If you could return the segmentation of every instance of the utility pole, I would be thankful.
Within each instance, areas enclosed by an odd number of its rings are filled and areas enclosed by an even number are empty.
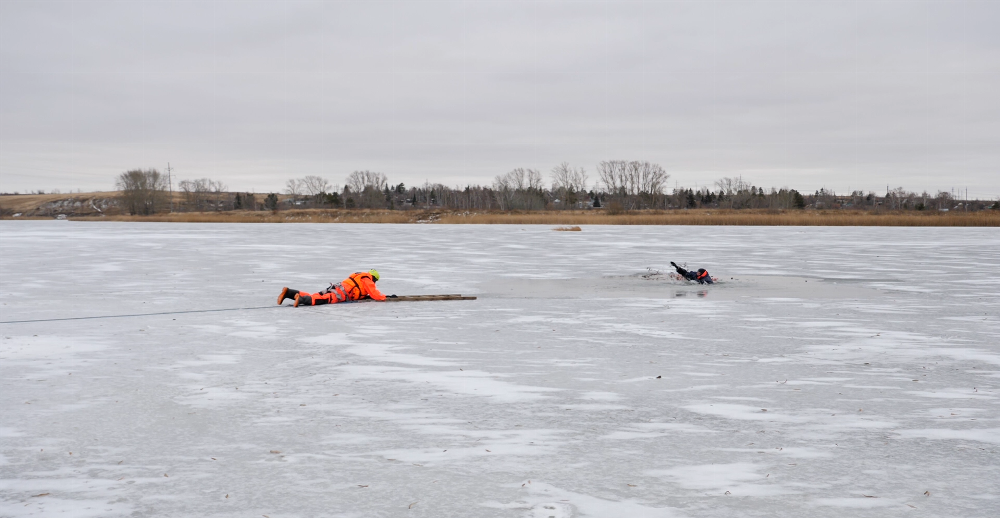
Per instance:
[[[173,200],[172,181],[172,177],[171,173],[172,171],[169,161],[167,166],[168,176],[168,181],[170,201],[170,212],[173,213]]]

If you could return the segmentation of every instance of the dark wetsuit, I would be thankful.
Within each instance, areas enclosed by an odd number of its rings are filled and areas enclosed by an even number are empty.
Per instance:
[[[678,266],[675,267],[678,274],[689,280],[698,282],[700,284],[713,284],[713,280],[706,270],[701,274],[695,271],[689,271]]]

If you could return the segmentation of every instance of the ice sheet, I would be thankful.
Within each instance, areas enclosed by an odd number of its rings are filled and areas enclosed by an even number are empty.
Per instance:
[[[573,516],[886,516],[918,511],[923,516],[1000,516],[1000,353],[999,234],[995,229],[727,227],[586,227],[570,234],[542,226],[154,224],[4,221],[0,223],[0,515],[5,516]],[[381,304],[371,302],[297,309],[273,304],[281,286],[315,291],[351,272],[375,267],[381,271],[380,289],[397,294],[458,293],[479,295],[476,301]],[[706,287],[668,279],[669,261],[706,268],[722,282]]]

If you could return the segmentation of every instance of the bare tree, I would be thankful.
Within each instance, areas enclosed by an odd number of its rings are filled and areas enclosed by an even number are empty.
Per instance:
[[[354,200],[355,204],[362,208],[384,208],[388,201],[388,180],[385,174],[366,170],[353,172],[346,178],[345,196],[352,195],[348,200]]]
[[[208,205],[217,210],[223,209],[224,200],[227,196],[227,187],[223,182],[206,178],[191,180],[183,180],[177,184],[183,194],[184,200],[189,207],[193,207],[197,211],[201,211]]]
[[[350,174],[346,181],[346,185],[353,193],[361,193],[370,188],[376,190],[381,191],[388,185],[388,181],[386,175],[382,173],[365,170],[363,171],[355,171]]]
[[[181,192],[186,205],[200,211],[203,203],[205,189],[200,180],[183,180],[178,183],[178,187]]]
[[[527,189],[535,191],[542,191],[543,185],[543,178],[540,172],[536,170],[532,169],[527,169],[525,181]]]
[[[155,213],[166,200],[167,178],[154,169],[142,170],[137,169],[121,173],[116,180],[116,186],[118,190],[122,191],[121,200],[126,210],[133,215],[147,215]]]
[[[562,203],[564,207],[571,207],[577,202],[578,194],[586,192],[588,177],[585,170],[582,167],[577,169],[571,168],[568,162],[564,162],[553,168],[551,172],[552,188],[552,192]]]
[[[308,202],[314,206],[320,206],[324,204],[326,200],[326,195],[331,194],[335,194],[336,190],[327,179],[319,176],[310,175],[302,178],[297,178],[289,179],[285,185],[285,192],[291,196],[290,203],[295,205],[299,205],[303,203],[302,197],[308,198]],[[339,200],[339,193],[337,197]]]
[[[227,194],[228,188],[225,184],[220,181],[209,180],[209,188],[213,195],[213,202],[215,210],[222,210],[226,208],[225,206],[228,198]]]
[[[634,191],[632,194],[641,196],[650,197],[662,195],[666,186],[666,183],[670,176],[660,165],[651,163],[647,161],[634,161],[629,163],[629,172]]]
[[[537,170],[531,169],[517,168],[507,173],[494,178],[494,193],[501,210],[531,210],[543,208],[545,204],[544,195],[542,188],[542,175]]]
[[[516,189],[511,178],[509,178],[510,173],[503,175],[496,175],[494,182],[493,187],[500,210],[510,210],[512,204],[516,193]]]
[[[564,162],[553,168],[551,172],[552,186],[553,191],[563,190],[567,191],[576,192],[586,191],[587,187],[588,175],[583,167],[575,169],[571,167],[568,162]]]
[[[936,209],[941,210],[948,210],[953,208],[954,203],[954,199],[951,193],[939,190],[933,199]]]
[[[542,190],[542,176],[539,171],[532,169],[517,168],[503,175],[497,175],[495,183],[506,186],[516,191],[537,190]]]
[[[750,191],[753,185],[739,177],[724,177],[714,182],[719,189],[720,206],[726,205],[729,209],[738,208],[744,208],[751,196]]]
[[[890,209],[899,210],[907,208],[914,208],[916,204],[915,200],[917,196],[915,193],[909,192],[902,187],[898,187],[889,191],[886,196],[886,201]]]
[[[611,196],[626,209],[634,208],[639,202],[649,207],[662,200],[667,181],[670,175],[660,166],[646,161],[634,161],[615,160],[611,161],[603,161],[598,164],[598,175],[607,192]]]
[[[597,170],[600,181],[603,185],[606,192],[611,195],[620,196],[628,195],[626,174],[627,162],[622,160],[613,160],[611,161],[603,161],[598,164]]]
[[[299,185],[306,194],[313,196],[323,193],[331,192],[331,185],[327,179],[317,176],[306,176],[300,180]]]
[[[297,205],[301,203],[299,199],[303,192],[302,180],[295,178],[293,178],[286,181],[285,188],[285,193],[289,195],[288,203],[291,205]]]

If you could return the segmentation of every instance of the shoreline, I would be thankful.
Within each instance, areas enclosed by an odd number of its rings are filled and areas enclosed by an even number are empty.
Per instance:
[[[437,210],[364,210],[330,209],[294,209],[277,211],[243,211],[164,213],[147,216],[113,215],[68,215],[65,219],[73,221],[166,222],[191,223],[385,223],[408,224],[489,224],[552,225],[630,225],[761,226],[899,226],[922,227],[1000,227],[1000,211],[932,213],[907,211],[883,212],[795,210],[738,210],[696,209],[668,211],[636,211],[612,215],[600,210],[517,212]],[[49,220],[53,217],[17,217],[3,216],[3,221],[32,220]]]

